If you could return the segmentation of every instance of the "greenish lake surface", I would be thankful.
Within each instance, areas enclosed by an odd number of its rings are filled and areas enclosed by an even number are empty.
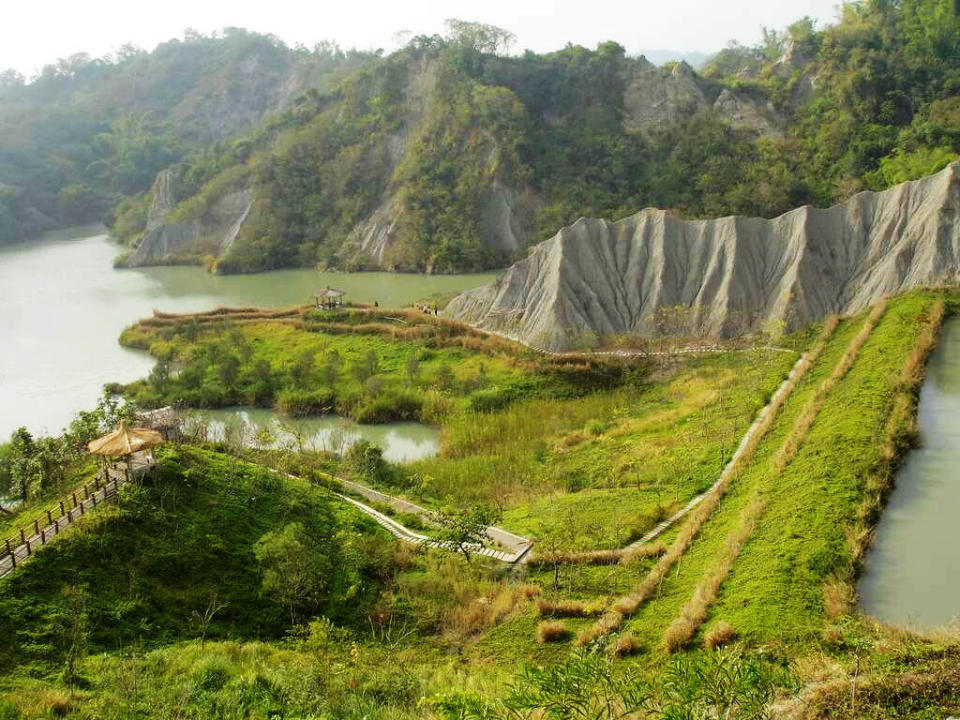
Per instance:
[[[960,618],[960,317],[946,321],[938,346],[931,357],[919,402],[919,425],[923,444],[908,453],[898,473],[896,486],[877,528],[875,545],[868,557],[869,566],[859,586],[863,610],[881,620],[922,629],[954,623]]]
[[[157,309],[167,312],[192,312],[223,306],[277,307],[312,302],[315,290],[328,285],[346,290],[348,301],[377,302],[386,307],[407,305],[435,294],[460,291],[488,283],[496,274],[442,276],[384,273],[327,273],[309,270],[287,270],[254,275],[216,276],[196,267],[169,267],[128,270],[113,270],[113,260],[120,250],[99,228],[56,232],[39,241],[0,248],[0,438],[5,439],[21,424],[36,433],[55,434],[68,424],[78,410],[94,407],[106,382],[128,382],[147,375],[153,362],[146,354],[122,348],[117,342],[121,330]]]
[[[218,441],[229,439],[247,446],[299,449],[323,450],[341,454],[351,445],[359,440],[364,439],[383,449],[384,458],[393,462],[407,462],[435,455],[440,447],[439,431],[421,424],[408,422],[373,425],[361,425],[335,415],[316,416],[296,419],[279,418],[273,411],[253,408],[229,408],[216,410],[194,410],[185,421],[189,428],[192,417],[206,424],[208,439]]]

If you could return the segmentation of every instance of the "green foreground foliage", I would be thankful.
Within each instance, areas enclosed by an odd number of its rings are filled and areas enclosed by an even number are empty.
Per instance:
[[[537,551],[569,554],[588,548],[618,548],[630,540],[626,519],[643,527],[708,485],[750,421],[793,363],[791,354],[734,352],[639,365],[610,386],[597,385],[598,368],[573,363],[545,368],[497,343],[472,347],[464,335],[406,337],[353,320],[352,331],[290,324],[280,318],[197,320],[184,338],[180,322],[144,323],[130,332],[141,341],[168,343],[178,357],[239,334],[292,384],[305,353],[337,351],[391,385],[408,376],[407,358],[431,343],[422,378],[449,363],[455,380],[446,397],[440,457],[393,467],[371,447],[358,445],[344,456],[191,444],[163,450],[160,474],[124,491],[117,505],[103,506],[0,583],[0,622],[4,676],[0,684],[0,717],[40,717],[601,718],[929,718],[960,712],[960,642],[948,632],[923,636],[878,625],[858,614],[848,593],[860,567],[856,528],[877,518],[871,479],[889,465],[884,437],[909,438],[909,427],[889,427],[890,416],[909,424],[911,416],[890,412],[919,387],[902,379],[939,301],[952,311],[957,302],[941,292],[921,291],[890,301],[843,377],[830,389],[792,461],[772,476],[776,455],[864,324],[863,317],[844,319],[772,423],[770,430],[658,590],[619,627],[579,648],[573,640],[651,571],[659,551],[587,564],[533,565],[516,574],[482,558],[403,546],[331,494],[321,472],[339,473],[451,513],[477,507],[508,529],[537,537]],[[670,655],[664,635],[705,575],[719,562],[743,509],[760,490],[767,503],[690,643]],[[530,376],[537,390],[499,407],[475,408],[470,396]],[[496,386],[466,391],[461,385],[481,359]],[[304,389],[326,383],[319,357]],[[300,476],[302,480],[264,470],[265,463]],[[474,531],[466,520],[446,532]],[[377,364],[365,360],[371,346],[377,349]],[[660,538],[669,547],[677,527]],[[789,340],[805,347],[811,334]],[[135,391],[155,391],[153,379]]]

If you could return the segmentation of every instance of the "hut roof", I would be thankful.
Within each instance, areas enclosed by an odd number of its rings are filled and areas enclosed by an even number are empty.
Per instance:
[[[324,289],[320,290],[315,293],[316,297],[327,298],[331,298],[342,297],[347,293],[343,290],[335,289],[329,287]]]
[[[162,444],[163,438],[158,432],[145,428],[127,428],[125,424],[121,423],[119,428],[104,436],[90,442],[87,447],[88,451],[93,454],[112,456],[124,456]]]

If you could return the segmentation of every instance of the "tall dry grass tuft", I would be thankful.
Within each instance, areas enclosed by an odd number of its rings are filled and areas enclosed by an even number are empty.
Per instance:
[[[760,441],[766,436],[783,406],[801,380],[820,357],[839,324],[839,318],[835,315],[828,318],[811,351],[800,359],[779,391],[773,397],[749,435],[725,469],[715,487],[700,503],[669,548],[636,588],[630,594],[619,599],[613,605],[614,613],[620,617],[634,614],[661,584],[672,567],[686,551],[718,504],[731,483],[752,459]],[[581,637],[594,636],[586,640],[585,644],[595,637],[604,633],[598,624],[593,630],[581,632]]]
[[[537,600],[536,604],[538,612],[541,616],[571,618],[598,617],[604,612],[601,606],[585,603],[581,601],[571,600],[550,600],[541,598]]]
[[[562,622],[554,621],[546,621],[540,623],[537,628],[537,638],[539,642],[543,644],[551,642],[561,642],[567,640],[570,636],[570,632]]]
[[[562,552],[538,554],[528,560],[528,567],[552,567],[558,564],[565,565],[612,565],[620,562],[627,552],[623,549],[582,551],[576,552]]]
[[[719,621],[711,627],[704,637],[704,646],[708,649],[715,649],[726,646],[736,638],[737,634],[733,627],[727,621]]]
[[[653,543],[646,543],[624,553],[619,560],[620,564],[626,567],[629,567],[647,559],[656,558],[663,556],[667,550],[666,546],[661,540]]]
[[[614,658],[621,658],[637,654],[643,650],[643,643],[632,633],[628,632],[617,639],[612,648],[611,652]]]
[[[855,606],[856,592],[851,584],[840,580],[834,580],[824,585],[824,609],[828,618],[833,619],[849,614]]]
[[[623,623],[624,616],[616,610],[612,610],[605,613],[597,623],[579,633],[576,641],[577,645],[582,646],[588,645],[595,640],[610,634],[620,629]]]
[[[721,555],[697,585],[692,596],[666,631],[664,637],[664,646],[670,653],[686,645],[707,618],[709,608],[715,601],[718,593],[767,506],[763,494],[774,478],[778,477],[793,459],[806,438],[828,395],[851,368],[861,349],[882,317],[886,306],[886,300],[881,300],[872,309],[859,332],[850,342],[828,377],[816,390],[798,417],[779,450],[774,456],[772,473],[762,481],[741,513],[737,527],[728,537]],[[835,330],[837,324],[830,323]]]

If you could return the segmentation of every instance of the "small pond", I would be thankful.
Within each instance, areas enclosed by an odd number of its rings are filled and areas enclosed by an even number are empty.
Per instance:
[[[248,446],[297,448],[302,441],[303,449],[341,453],[358,440],[364,439],[382,448],[384,458],[392,462],[402,463],[436,455],[440,447],[439,430],[418,423],[408,422],[371,425],[362,424],[334,415],[315,416],[295,419],[281,418],[271,410],[251,408],[227,408],[227,409],[191,411],[188,416],[206,422],[209,440],[220,441],[230,437]]]

